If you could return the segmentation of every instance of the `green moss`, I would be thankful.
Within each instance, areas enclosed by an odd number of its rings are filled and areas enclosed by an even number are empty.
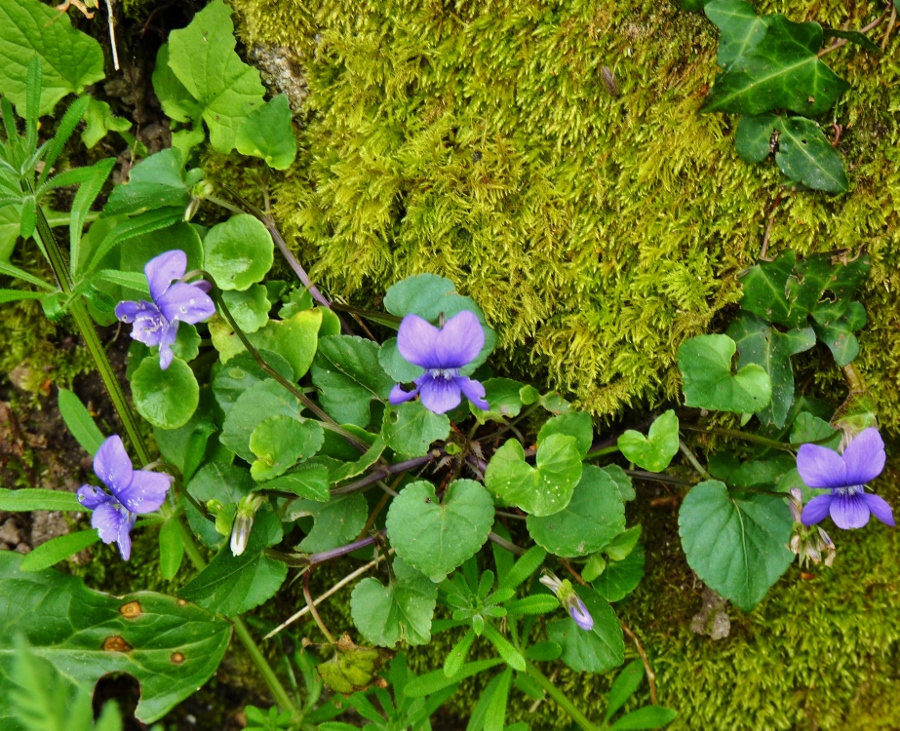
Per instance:
[[[234,0],[244,41],[290,45],[301,55],[308,76],[311,119],[303,132],[301,159],[278,192],[279,221],[315,275],[331,291],[365,302],[403,276],[426,270],[446,275],[479,301],[500,332],[502,356],[513,373],[539,373],[601,415],[677,397],[679,385],[673,358],[682,339],[707,329],[720,310],[740,297],[735,275],[759,254],[766,215],[782,180],[774,165],[748,166],[736,157],[730,117],[696,114],[715,71],[716,30],[703,16],[679,11],[672,2],[571,0],[550,6],[521,0],[455,4],[369,0],[349,6],[340,0]],[[844,125],[841,147],[854,186],[848,195],[787,194],[776,213],[769,250],[793,247],[801,251],[869,250],[874,264],[866,296],[871,324],[862,337],[861,367],[876,390],[886,425],[900,425],[900,409],[892,395],[900,340],[893,336],[898,263],[897,205],[900,189],[897,159],[899,90],[884,83],[897,71],[896,35],[882,57],[845,48],[828,59],[853,85],[830,117]],[[870,20],[838,0],[815,5],[795,1],[762,3],[761,9],[853,28]],[[617,99],[602,86],[601,66],[613,68],[621,94]]]

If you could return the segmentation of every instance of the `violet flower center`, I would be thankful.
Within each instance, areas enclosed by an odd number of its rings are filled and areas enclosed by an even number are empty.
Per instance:
[[[459,377],[459,368],[432,368],[427,370],[428,374],[434,379],[442,379],[449,381]]]
[[[852,496],[864,491],[864,485],[851,485],[849,486],[844,486],[833,488],[833,494],[841,496]]]

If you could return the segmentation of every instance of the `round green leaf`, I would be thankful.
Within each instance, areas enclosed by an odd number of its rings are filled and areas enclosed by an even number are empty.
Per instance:
[[[430,482],[420,481],[406,486],[392,502],[386,521],[387,535],[399,556],[437,583],[441,581],[454,569],[476,553],[487,540],[494,518],[494,504],[488,492],[478,483],[471,480],[457,480],[448,487],[441,502],[437,500],[434,487]]]
[[[625,458],[643,468],[652,472],[662,472],[669,464],[679,449],[679,419],[673,410],[668,410],[654,421],[649,430],[647,437],[637,431],[631,430],[626,431],[618,440],[618,447]]]
[[[323,429],[318,422],[308,420],[301,422],[291,416],[282,415],[269,418],[257,425],[250,436],[249,445],[250,449],[258,458],[251,466],[251,474],[256,481],[261,482],[282,475],[300,459],[313,456],[322,446],[324,439]]]
[[[593,441],[593,430],[590,415],[585,412],[569,412],[550,418],[540,429],[538,436],[539,445],[548,437],[553,434],[564,434],[576,438],[576,446],[582,458],[588,453]]]
[[[253,333],[266,325],[271,304],[267,297],[267,291],[265,287],[259,284],[252,284],[249,288],[243,291],[231,290],[223,292],[223,298],[228,310],[241,330],[246,334]]]
[[[603,598],[610,602],[620,601],[636,588],[644,574],[645,554],[642,544],[638,544],[622,561],[610,561],[597,579],[592,581],[592,585]]]
[[[266,226],[253,216],[245,214],[238,214],[210,229],[204,241],[206,269],[211,273],[220,289],[225,290],[246,290],[253,284],[262,280],[271,267],[274,259],[274,244]]]
[[[195,326],[190,324],[181,322],[179,325],[176,339],[172,346],[172,350],[176,357],[186,362],[190,362],[199,355],[199,349],[201,338]]]
[[[199,403],[199,386],[191,368],[182,360],[175,357],[167,370],[162,370],[156,356],[144,360],[135,372],[131,380],[132,395],[138,412],[154,426],[164,429],[177,429],[189,421]]]
[[[367,642],[384,647],[394,647],[401,639],[412,645],[426,645],[431,639],[431,624],[436,602],[437,586],[424,575],[406,564],[400,557],[393,560],[393,579],[386,588],[376,579],[370,577],[362,580],[354,589],[351,596],[351,612],[353,620]]]
[[[575,488],[570,501],[563,510],[547,517],[527,516],[527,528],[535,542],[550,553],[565,557],[583,556],[599,550],[623,530],[625,525],[624,503],[615,482],[598,467],[588,465],[584,467],[581,479]]]
[[[250,113],[238,128],[235,141],[238,151],[242,154],[262,158],[269,167],[280,170],[290,167],[296,155],[296,143],[292,127],[292,116],[287,96],[280,94]]]
[[[257,383],[272,378],[269,374],[262,369],[251,354],[247,352],[243,352],[230,359],[217,371],[212,383],[212,390],[219,406],[226,415],[240,395]],[[270,351],[262,350],[258,352],[265,362],[284,378],[293,381],[293,375],[291,366],[283,357]]]
[[[571,669],[582,672],[600,673],[622,664],[624,660],[624,644],[622,628],[615,613],[607,601],[594,591],[578,586],[576,590],[594,620],[593,628],[589,631],[581,630],[571,617],[549,623],[547,629],[548,637],[562,647],[561,659]]]
[[[685,497],[679,512],[679,530],[688,564],[708,586],[745,611],[750,611],[787,569],[794,555],[786,548],[791,534],[792,520],[788,506],[782,498],[766,494],[745,495],[728,491],[724,483],[717,481],[707,481],[694,486]]]
[[[536,467],[532,467],[524,461],[524,448],[515,438],[508,441],[492,456],[485,475],[485,484],[495,495],[508,504],[515,505],[532,515],[541,516],[553,515],[566,507],[582,474],[582,464],[576,438],[565,434],[554,433],[543,439],[539,445],[536,457]]]
[[[256,456],[250,447],[250,438],[257,426],[267,419],[277,416],[299,417],[300,405],[296,398],[279,383],[271,378],[253,385],[238,398],[224,420],[220,441],[226,447],[248,462],[255,462]]]
[[[326,502],[315,500],[300,500],[292,502],[287,511],[287,515],[292,520],[305,516],[313,516],[315,521],[313,528],[296,549],[307,554],[325,551],[347,544],[357,539],[366,522],[368,515],[368,503],[361,492],[331,498]]]

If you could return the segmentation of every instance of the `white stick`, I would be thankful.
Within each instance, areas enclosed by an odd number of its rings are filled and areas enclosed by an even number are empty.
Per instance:
[[[112,4],[112,0],[106,0],[106,4],[108,9],[108,22],[111,46],[114,64],[114,68],[118,71],[120,67],[118,58],[114,25],[114,17]]]
[[[326,599],[330,597],[349,583],[368,571],[375,566],[388,555],[392,555],[395,549],[391,548],[384,554],[379,555],[377,558],[361,567],[341,580],[325,593],[313,601],[313,605],[317,606]],[[295,621],[309,612],[310,608],[307,604],[278,627],[263,637],[263,641],[269,639]]]

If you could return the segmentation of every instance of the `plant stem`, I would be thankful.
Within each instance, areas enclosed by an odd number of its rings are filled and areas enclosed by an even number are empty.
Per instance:
[[[697,427],[691,425],[681,424],[680,428],[685,430],[715,434],[739,439],[771,448],[783,451],[793,451],[792,446],[781,442],[738,430],[714,427],[710,428]]]
[[[335,644],[336,640],[325,625],[318,612],[313,601],[309,587],[309,579],[312,571],[312,567],[303,574],[303,591],[309,611],[322,633],[331,644]]]
[[[515,555],[520,556],[524,555],[525,550],[508,541],[492,531],[488,536],[490,540],[499,546],[509,551]]]
[[[41,205],[35,207],[37,228],[36,233],[46,252],[49,263],[62,293],[71,298],[69,311],[75,321],[84,342],[140,461],[142,466],[147,465],[151,460],[136,420],[97,333],[83,299],[79,296],[72,297],[74,287],[70,272]]]
[[[230,619],[237,637],[248,653],[270,690],[276,702],[282,709],[290,712],[295,723],[299,725],[302,715],[296,707],[275,673],[253,639],[246,625],[240,617],[235,617]],[[207,565],[196,544],[192,535],[181,520],[178,520],[182,543],[189,560],[201,572]]]
[[[586,731],[598,731],[598,727],[593,724],[546,676],[531,663],[526,660],[526,671],[548,694],[561,708],[567,712],[570,716],[580,727]]]
[[[681,440],[679,440],[679,446],[680,450],[684,455],[688,461],[694,468],[704,479],[709,480],[712,478],[708,471],[700,464],[696,457],[687,445]]]
[[[382,480],[383,478],[413,470],[426,465],[446,453],[441,449],[434,449],[427,456],[415,458],[383,467],[347,485],[331,490],[330,495],[335,496],[347,494],[361,490]]]
[[[587,453],[582,461],[586,461],[593,458],[615,453],[619,451],[618,445],[613,445],[607,447],[601,448]]]

